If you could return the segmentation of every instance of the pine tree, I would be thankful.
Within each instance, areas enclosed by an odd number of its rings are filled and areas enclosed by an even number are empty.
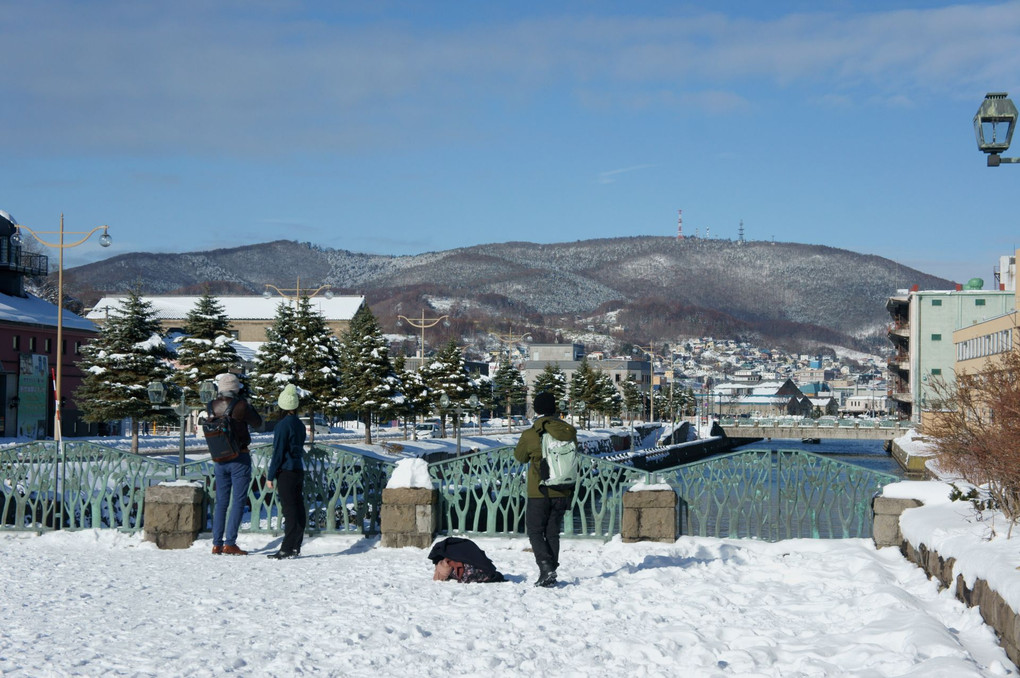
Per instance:
[[[507,356],[503,357],[492,380],[492,404],[499,412],[505,412],[508,433],[511,429],[510,419],[512,412],[512,408],[516,405],[522,405],[526,402],[527,388],[520,370],[513,365]]]
[[[623,406],[628,415],[631,426],[633,423],[634,413],[640,411],[642,404],[642,395],[633,375],[631,375],[622,383]]]
[[[78,364],[84,378],[75,393],[75,401],[84,413],[84,420],[91,422],[104,422],[130,417],[132,421],[131,452],[138,453],[139,420],[166,414],[167,410],[154,407],[149,400],[146,386],[152,381],[167,381],[173,369],[168,361],[170,354],[164,343],[151,303],[144,301],[137,290],[132,290],[101,328],[98,337],[83,348],[82,357]]]
[[[229,321],[222,306],[207,290],[186,317],[183,336],[176,337],[178,370],[174,376],[174,382],[179,386],[186,389],[188,405],[200,406],[197,394],[199,386],[203,381],[212,380],[219,374],[230,371],[239,365],[240,359],[232,344],[233,338],[229,331]]]
[[[253,403],[261,407],[270,407],[275,403],[279,393],[286,384],[294,380],[297,371],[291,351],[292,343],[296,333],[293,308],[289,303],[281,302],[278,306],[273,325],[267,329],[267,341],[260,346],[253,361],[253,367],[250,371],[248,384]]]
[[[583,416],[586,422],[597,400],[596,375],[585,356],[572,376],[569,387],[570,407],[576,411],[580,403],[584,403],[584,412]]]
[[[343,391],[349,408],[360,412],[365,428],[365,444],[371,444],[371,428],[374,416],[393,416],[403,402],[400,381],[390,361],[388,344],[373,314],[367,306],[362,306],[355,314],[342,340],[343,366]]]
[[[567,378],[564,372],[560,369],[558,365],[547,363],[542,371],[535,380],[532,387],[532,393],[536,394],[544,392],[549,392],[553,394],[557,402],[567,398],[568,390]]]
[[[310,421],[314,422],[315,413],[339,414],[346,405],[340,386],[341,347],[339,341],[329,328],[323,316],[312,307],[308,297],[301,297],[294,309],[284,302],[279,305],[273,326],[266,332],[268,340],[259,348],[250,380],[250,389],[255,403],[264,406],[274,406],[279,393],[287,383],[294,383],[301,393],[302,410],[308,414]],[[310,426],[309,442],[314,442],[314,426]]]
[[[614,416],[619,413],[620,408],[622,401],[622,397],[609,374],[599,369],[595,370],[595,400],[594,409],[606,418]]]
[[[438,407],[439,400],[444,393],[450,400],[450,409],[466,406],[472,392],[471,385],[465,370],[465,363],[462,353],[454,340],[451,341],[429,362],[423,367],[423,373],[431,394],[430,403],[433,407]],[[442,435],[446,436],[446,411],[440,411]]]
[[[404,397],[402,402],[398,407],[399,414],[405,418],[405,440],[406,438],[406,424],[409,420],[412,427],[416,426],[418,415],[427,412],[429,400],[429,392],[422,374],[420,370],[407,370],[405,356],[396,356],[393,361],[394,369],[400,380]]]

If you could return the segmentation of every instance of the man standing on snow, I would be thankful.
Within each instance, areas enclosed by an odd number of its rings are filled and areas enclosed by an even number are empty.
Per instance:
[[[557,440],[576,442],[577,436],[575,428],[555,415],[557,409],[554,396],[544,391],[535,397],[533,405],[537,418],[532,427],[523,432],[515,449],[515,458],[520,462],[528,462],[528,497],[526,513],[526,527],[533,553],[540,571],[536,586],[551,587],[557,583],[556,572],[558,565],[559,544],[563,518],[571,499],[571,490],[541,487],[542,435],[549,435]]]
[[[218,397],[209,403],[208,408],[214,416],[222,416],[236,399],[230,414],[231,430],[240,452],[236,457],[228,461],[214,463],[214,472],[216,493],[213,520],[213,554],[247,555],[247,552],[235,545],[251,479],[251,459],[249,448],[251,441],[249,428],[262,425],[262,418],[251,404],[240,396],[241,385],[237,375],[225,372],[216,377]],[[229,504],[230,516],[226,516]]]

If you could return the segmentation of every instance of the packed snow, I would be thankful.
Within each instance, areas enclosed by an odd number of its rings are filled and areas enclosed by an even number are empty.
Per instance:
[[[250,556],[212,556],[208,532],[186,550],[162,551],[139,535],[108,530],[0,534],[0,674],[14,676],[65,675],[209,676],[213,675],[444,676],[892,676],[957,677],[1018,675],[977,610],[963,605],[893,548],[877,550],[870,540],[789,540],[776,543],[681,536],[675,543],[563,540],[557,589],[535,589],[536,567],[526,537],[475,539],[509,581],[501,584],[434,583],[427,549],[381,547],[378,538],[332,535],[305,537],[300,559],[277,561],[262,557],[278,549],[281,535],[241,533],[238,543]],[[904,482],[887,486],[886,495],[921,498],[928,505],[905,511],[901,525],[906,537],[958,558],[957,567],[968,582],[979,576],[989,581],[1015,609],[1020,608],[1020,539],[1005,540],[1002,522],[990,524],[963,502],[949,503],[945,483]],[[422,487],[431,484],[420,459],[399,460],[390,487]],[[487,446],[517,440],[515,434],[502,439],[464,437],[464,445]],[[449,445],[451,441],[400,441],[410,449]],[[656,483],[630,489],[661,489]],[[993,557],[980,556],[990,545]]]

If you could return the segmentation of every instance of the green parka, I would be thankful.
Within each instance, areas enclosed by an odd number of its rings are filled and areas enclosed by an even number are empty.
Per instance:
[[[546,416],[537,418],[532,427],[523,432],[516,446],[514,456],[518,462],[528,462],[528,498],[540,498],[545,496],[540,489],[539,485],[540,477],[540,465],[542,457],[541,432],[544,428],[547,434],[560,441],[577,441],[576,429],[566,422],[556,417]],[[571,492],[548,489],[548,497],[569,497]]]

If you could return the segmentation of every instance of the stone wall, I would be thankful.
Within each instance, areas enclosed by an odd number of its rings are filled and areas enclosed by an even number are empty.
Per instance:
[[[1003,648],[1011,661],[1020,667],[1020,623],[1017,619],[1017,614],[985,580],[976,579],[972,588],[968,587],[962,575],[953,575],[955,559],[942,557],[939,553],[922,544],[916,547],[903,537],[899,528],[899,517],[904,509],[923,505],[920,501],[909,499],[896,499],[877,497],[874,503],[874,540],[877,547],[896,546],[907,559],[920,567],[929,577],[937,580],[943,588],[948,588],[955,583],[956,597],[967,606],[978,607],[984,622],[994,629]]]
[[[183,549],[191,546],[205,522],[205,513],[203,509],[203,488],[200,484],[187,483],[183,484],[159,484],[146,489],[144,503],[144,539],[156,543],[160,549]]]
[[[386,547],[408,547],[429,548],[438,526],[438,490],[423,488],[385,488],[383,492],[380,518],[381,522],[381,546]]]
[[[674,490],[642,490],[623,493],[623,515],[621,529],[621,538],[623,542],[654,541],[673,543],[679,537],[678,505],[678,499]]]

